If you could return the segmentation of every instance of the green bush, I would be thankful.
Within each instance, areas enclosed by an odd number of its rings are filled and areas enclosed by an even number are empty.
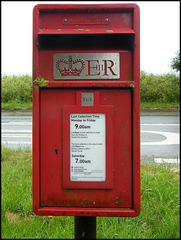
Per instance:
[[[12,101],[21,102],[31,102],[32,100],[32,77],[28,75],[21,75],[15,76],[17,75],[13,75],[11,76],[3,76],[1,79],[1,102],[5,102],[4,103]]]
[[[169,74],[155,75],[151,73],[149,74],[141,70],[140,75],[140,94],[141,102],[158,103],[178,103],[180,100],[180,76],[173,74]],[[32,102],[32,77],[28,75],[13,75],[11,76],[3,76],[1,80],[1,102],[5,103],[13,101],[17,103],[28,102]]]
[[[141,70],[140,75],[140,96],[141,102],[158,102],[162,103],[179,102],[180,96],[180,77],[175,75],[176,74],[166,74],[160,75],[148,74]]]

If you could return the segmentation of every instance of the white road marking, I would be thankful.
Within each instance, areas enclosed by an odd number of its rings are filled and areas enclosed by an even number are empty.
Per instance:
[[[161,125],[166,126],[177,126],[181,124],[173,124],[161,123],[157,124],[159,123],[156,124],[152,123],[148,124],[139,124],[142,126],[154,126],[152,125],[157,126],[163,126]]]
[[[0,117],[3,119],[8,118],[6,119],[13,118],[32,118],[32,115],[26,115],[24,116],[20,115],[18,116],[4,116]]]
[[[179,141],[180,135],[179,133],[165,132],[161,131],[157,131],[141,130],[141,133],[152,133],[162,135],[166,138],[165,140],[152,142],[141,142],[141,145],[166,145],[177,144],[181,143]],[[26,137],[32,137],[32,131],[30,130],[5,130],[5,128],[2,132],[2,137],[19,137],[17,138]],[[2,123],[1,122],[2,126],[11,125],[32,125],[32,121],[24,122],[16,122],[10,121],[12,122]],[[181,124],[174,124],[160,123],[154,124],[141,124],[141,126],[178,126]],[[20,144],[24,143],[31,144],[31,142],[22,142],[6,141],[2,141],[2,143],[16,144]],[[18,134],[18,133],[22,133],[23,134]],[[25,117],[24,115],[23,117]]]
[[[32,141],[27,142],[29,141],[24,142],[26,141],[21,142],[17,141],[19,142],[13,141],[3,141],[0,143],[5,144],[32,144]]]
[[[153,124],[155,123],[152,123],[148,124],[139,124],[142,126],[178,126],[181,124],[171,124],[163,123],[159,123]],[[20,125],[18,124],[27,125],[28,124],[29,125],[30,124],[31,126],[32,122],[33,121],[20,122],[22,121],[18,122],[11,121],[6,123],[1,122],[3,123],[0,124],[5,125]]]
[[[32,125],[32,122],[8,122],[6,123],[2,123],[2,125]]]
[[[164,145],[179,144],[179,138],[180,134],[178,133],[167,132],[157,131],[153,131],[143,130],[140,132],[147,133],[152,133],[162,135],[166,137],[166,139],[161,141],[155,142],[157,141],[153,142],[142,142],[141,145]]]
[[[175,164],[173,163],[177,164],[180,164],[180,159],[178,158],[179,159],[173,158],[154,158],[154,161],[157,163],[168,163],[172,164],[170,163]]]
[[[32,133],[32,130],[6,130],[6,129],[1,132],[3,133],[10,133],[8,134],[15,133]]]
[[[11,137],[9,138],[19,137],[17,138],[21,137],[25,138],[26,137],[30,137],[31,139],[32,135],[33,134],[2,134],[2,137]]]

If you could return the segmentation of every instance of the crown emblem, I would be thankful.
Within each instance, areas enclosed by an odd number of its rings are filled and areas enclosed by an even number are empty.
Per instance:
[[[69,56],[69,59],[67,60],[63,59],[59,59],[56,63],[56,67],[59,72],[61,76],[80,76],[81,73],[85,66],[85,64],[83,60],[79,59],[74,60],[73,62],[72,57],[73,56]]]

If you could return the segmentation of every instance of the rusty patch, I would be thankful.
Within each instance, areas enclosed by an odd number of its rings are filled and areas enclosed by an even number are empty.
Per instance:
[[[116,197],[117,198],[113,200],[116,205],[118,205],[122,204],[122,202],[123,200],[121,195],[120,195]]]

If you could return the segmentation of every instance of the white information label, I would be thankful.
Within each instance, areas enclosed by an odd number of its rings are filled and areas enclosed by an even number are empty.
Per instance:
[[[103,113],[99,114],[95,113],[96,114],[75,113],[77,114],[70,114],[70,177],[71,181],[105,181],[106,177],[105,170],[106,172],[105,159],[106,159],[105,154],[105,114]]]

